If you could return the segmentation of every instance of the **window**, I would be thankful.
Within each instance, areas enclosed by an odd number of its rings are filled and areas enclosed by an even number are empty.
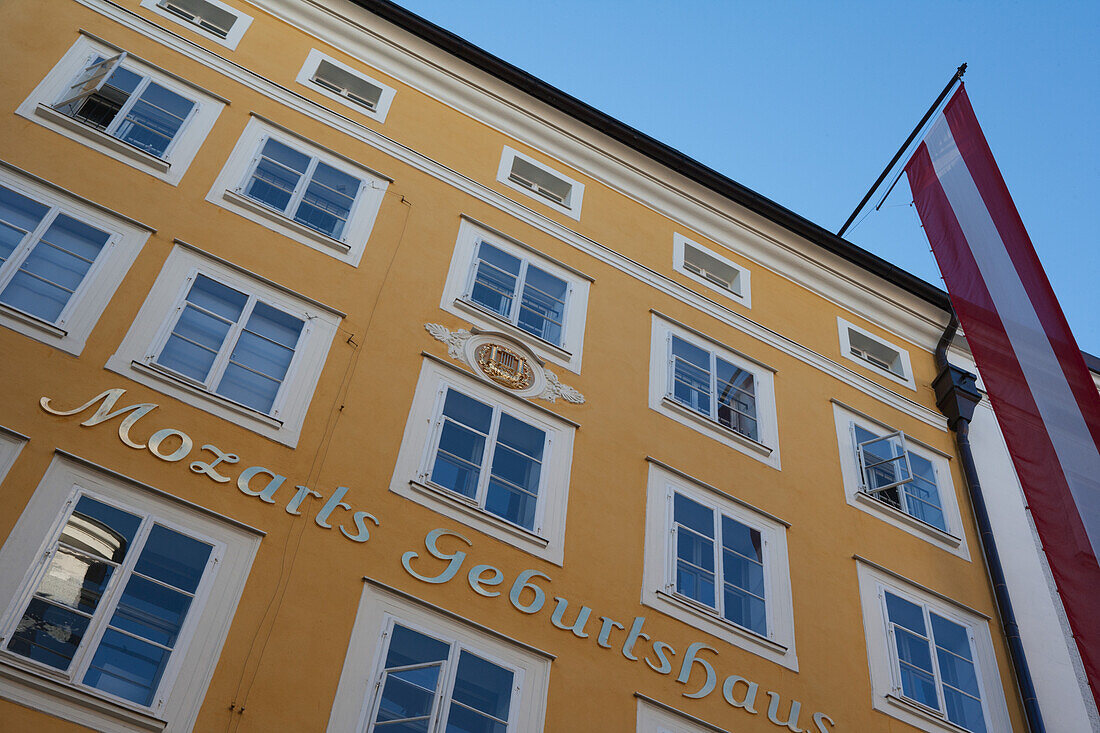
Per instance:
[[[467,218],[463,218],[441,304],[443,309],[471,321],[482,329],[501,331],[520,338],[542,357],[579,373],[590,277],[568,266]]]
[[[777,430],[775,424],[772,370],[724,347],[708,338],[654,314],[650,406],[686,425],[706,433],[747,454],[777,466]]]
[[[254,531],[215,515],[199,513],[194,506],[57,455],[0,553],[3,566],[11,570],[0,583],[0,598],[7,609],[0,624],[0,693],[55,715],[101,729],[104,715],[113,722],[112,729],[137,711],[179,727],[196,716],[260,538]]]
[[[688,277],[748,307],[750,305],[749,286],[750,274],[748,270],[735,264],[728,259],[676,233],[674,237],[674,268]]]
[[[223,262],[217,261],[190,247],[179,245],[169,259],[132,327],[107,367],[292,446],[296,440],[311,396],[339,320],[339,314],[318,303],[296,295]]]
[[[19,433],[0,426],[0,482],[2,482],[13,465],[22,449],[23,445],[28,441],[27,437]]]
[[[876,565],[860,560],[858,568],[875,708],[924,730],[965,730],[978,733],[1011,729],[987,621],[975,611],[939,596]]]
[[[742,502],[720,490],[651,458],[647,494],[647,521],[642,603],[791,669],[797,669],[793,635],[793,621],[784,522]]]
[[[208,200],[322,252],[356,266],[361,257],[388,183],[382,177],[336,154],[313,145],[254,116],[208,195]]]
[[[545,205],[579,220],[584,185],[505,145],[497,175],[497,180],[512,188],[538,200]]]
[[[906,449],[905,435],[899,431],[881,437],[861,426],[853,423],[863,482],[862,489],[875,498],[943,531],[947,529],[937,487],[935,469],[931,461]]]
[[[634,694],[637,701],[637,733],[712,733],[722,729],[715,725],[707,723],[696,717],[675,709],[665,704],[644,696],[639,693]]]
[[[327,729],[379,733],[390,731],[422,731],[426,733],[449,731],[491,731],[495,733],[536,733],[543,730],[551,658],[533,649],[513,643],[479,625],[458,616],[443,616],[427,605],[367,580],[357,614]]]
[[[394,90],[357,70],[313,48],[295,81],[301,84],[311,87],[328,98],[347,106],[379,122],[384,122],[395,94]]]
[[[253,19],[239,10],[219,0],[141,0],[141,6],[159,15],[188,26],[200,35],[230,48],[235,49]]]
[[[0,323],[31,337],[57,346],[70,353],[79,353],[100,313],[149,233],[139,225],[115,217],[92,204],[65,193],[41,181],[0,165]]]
[[[915,390],[915,385],[908,352],[897,347],[842,319],[838,319],[842,356],[876,373]]]
[[[850,505],[890,522],[910,533],[928,540],[961,557],[968,558],[961,518],[950,475],[949,456],[902,432],[886,426],[834,400],[834,411],[841,454],[841,465],[847,500]]]
[[[429,359],[424,362],[391,485],[391,490],[478,530],[560,565],[562,561],[566,504],[574,427],[553,413],[478,380],[457,367]]]
[[[224,105],[223,100],[123,51],[82,35],[62,60],[17,111],[22,116],[89,145],[120,161],[174,184],[178,183]]]

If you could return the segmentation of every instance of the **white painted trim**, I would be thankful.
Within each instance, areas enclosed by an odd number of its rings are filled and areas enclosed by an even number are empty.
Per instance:
[[[297,82],[330,99],[380,123],[384,123],[396,93],[393,88],[354,68],[314,48],[310,52],[296,78]],[[322,60],[337,67],[379,89],[381,93],[373,110],[314,82],[313,78]]]
[[[170,254],[132,325],[116,351],[108,360],[106,368],[203,410],[289,446],[296,446],[312,396],[340,321],[339,317],[330,311],[248,275],[241,269],[229,266],[194,249],[177,245]],[[175,320],[175,310],[186,290],[189,278],[197,271],[292,314],[306,322],[293,358],[270,416],[232,402],[182,378],[170,377],[152,364],[152,359],[158,352]]]
[[[132,56],[128,56],[122,65],[194,102],[195,107],[176,134],[162,157],[152,155],[55,110],[52,106],[96,54],[112,57],[116,47],[82,32],[73,45],[16,110],[17,115],[90,147],[118,161],[149,174],[174,186],[179,183],[226,104],[224,100],[208,93],[195,85],[181,83],[178,78]]]
[[[643,282],[659,292],[699,310],[893,408],[946,432],[946,420],[941,414],[895,392],[817,352],[750,319],[603,244],[590,239],[365,126],[311,102],[276,83],[185,40],[106,0],[75,0],[80,3],[308,117],[329,126],[457,189]],[[729,202],[686,182],[678,188],[668,185],[669,171],[641,172],[652,163],[639,159],[626,175],[623,192],[637,191],[639,202],[697,232],[714,232],[705,238],[736,244],[739,253],[845,309],[917,343],[936,344],[947,320],[938,309],[867,274],[865,270],[783,232],[761,231],[732,216]],[[347,6],[354,18],[340,16],[323,4],[308,0],[249,0],[269,12],[356,57],[371,58],[383,73],[405,80],[436,100],[461,94],[468,103],[454,108],[478,120],[488,119],[481,112],[497,114],[502,103],[495,95],[487,100],[484,90],[474,92],[469,79],[440,70],[455,61],[449,56],[407,35],[399,46],[386,38],[393,29],[371,13]],[[498,130],[513,129],[517,122],[533,123],[532,132],[543,138],[545,121],[525,111],[531,102],[526,97],[486,124]],[[605,140],[600,146],[585,145],[576,154],[587,161],[595,154],[612,173],[631,161],[610,157]],[[499,83],[501,93],[517,97],[518,91]],[[438,57],[436,64],[414,54],[414,50]],[[557,147],[556,137],[545,141]]]
[[[579,222],[584,191],[584,184],[507,145],[503,149],[496,177],[497,181],[554,210],[566,214]],[[569,194],[562,203],[540,194],[512,180],[511,173],[516,160],[521,160],[570,186]]]
[[[651,461],[648,467],[644,564],[641,602],[645,605],[738,647],[797,672],[798,663],[795,645],[792,594],[786,538],[787,527],[765,513],[756,511],[743,502],[704,488],[704,484],[676,470],[669,470]],[[675,553],[671,545],[673,521],[671,496],[674,491],[760,532],[762,540],[765,582],[765,599],[768,633],[765,637],[735,624],[718,615],[715,610],[675,594],[671,587],[675,580]]]
[[[0,184],[50,207],[49,217],[57,210],[111,235],[55,322],[51,323],[0,303],[0,324],[25,336],[53,346],[66,353],[79,356],[101,315],[150,235],[150,230],[83,199],[68,194],[58,187],[18,173],[16,169],[0,165]],[[5,266],[0,288],[8,282],[9,268]]]
[[[863,368],[903,385],[914,391],[916,387],[908,351],[838,316],[838,329],[842,356]],[[850,333],[853,331],[898,353],[901,369],[901,374],[896,373],[852,353]]]
[[[203,2],[236,16],[236,19],[224,38],[165,9],[161,4],[161,0],[141,0],[140,6],[183,26],[188,30],[231,49],[235,50],[241,39],[253,21],[253,17],[219,0],[200,0]]]
[[[896,430],[853,410],[834,400],[832,404],[838,444],[839,458],[845,499],[848,505],[882,520],[906,532],[967,561],[971,559],[964,529],[957,492],[953,483],[949,458],[946,454],[929,448],[918,441],[907,439],[906,446],[910,452],[920,456],[931,462],[935,472],[938,493],[947,528],[944,532],[874,498],[861,491],[862,476],[852,430],[853,423],[877,434],[889,433]]]
[[[496,388],[462,372],[426,358],[423,362],[390,485],[391,491],[458,522],[559,566],[563,564],[566,514],[575,426],[544,409],[536,408],[520,398],[511,398]],[[430,484],[424,475],[430,472],[437,440],[436,418],[442,408],[438,397],[446,386],[495,407],[499,407],[545,432],[548,440],[536,509],[535,531],[528,531],[482,509],[476,503]]]
[[[747,308],[751,307],[750,271],[711,249],[689,239],[676,232],[673,239],[673,266],[676,271],[717,293]],[[737,274],[736,288],[732,290],[728,289],[697,274],[684,266],[686,248],[691,248],[699,251],[713,258],[735,270]]]
[[[509,733],[541,733],[544,725],[551,660],[522,646],[508,643],[503,634],[482,632],[448,614],[437,613],[396,593],[388,592],[375,583],[363,583],[363,589],[327,728],[329,733],[366,729],[378,698],[376,683],[380,678],[390,635],[383,637],[396,623],[440,639],[452,645],[458,644],[495,663],[513,670],[515,674],[512,702],[515,712],[508,727]]]
[[[154,711],[70,682],[61,674],[43,672],[33,664],[7,651],[0,658],[0,697],[35,706],[55,716],[101,730],[162,730],[187,733],[193,727],[260,541],[260,536],[142,489],[141,484],[106,474],[57,453],[0,551],[0,567],[28,569],[0,574],[0,606],[6,610],[0,625],[8,627],[22,611],[25,599],[34,589],[40,558],[59,530],[67,505],[77,487],[107,501],[156,517],[158,522],[214,544],[215,568],[207,570],[196,593],[193,605],[162,681],[158,696],[165,702]]]
[[[987,729],[993,731],[1010,731],[1011,725],[1005,695],[1000,683],[1001,678],[988,621],[965,610],[959,605],[945,601],[914,584],[905,582],[897,575],[883,571],[873,565],[856,560],[857,571],[872,688],[872,708],[922,730],[958,733],[961,729],[942,718],[920,710],[917,705],[900,700],[894,693],[894,665],[886,621],[879,595],[883,589],[923,606],[969,630],[975,653],[975,668],[978,674]]]
[[[637,692],[633,695],[637,702],[637,714],[636,733],[728,733],[727,729],[708,722]]]
[[[775,399],[774,370],[720,345],[718,341],[689,329],[652,311],[650,363],[649,368],[649,407],[667,417],[743,454],[779,470],[781,466],[780,458],[779,425]],[[740,434],[668,398],[670,380],[669,335],[674,335],[752,374],[754,379],[758,441]]]
[[[24,445],[28,442],[28,438],[5,428],[0,427],[0,484],[2,484],[8,472],[14,464],[18,457]]]

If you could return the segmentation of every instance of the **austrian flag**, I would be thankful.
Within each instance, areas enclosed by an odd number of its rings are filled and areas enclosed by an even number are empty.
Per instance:
[[[1100,473],[1100,397],[976,119],[964,88],[960,86],[905,168],[919,214],[1001,427],[1076,641],[1094,697],[1100,705]]]

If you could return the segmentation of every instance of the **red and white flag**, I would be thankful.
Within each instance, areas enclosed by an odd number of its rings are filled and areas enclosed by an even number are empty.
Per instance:
[[[905,168],[920,217],[1004,435],[1072,629],[1094,697],[1100,705],[1100,479],[1100,396],[979,126],[964,88],[960,86]]]

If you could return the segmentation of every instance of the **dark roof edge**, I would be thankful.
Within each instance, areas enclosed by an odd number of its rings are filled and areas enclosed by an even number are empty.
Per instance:
[[[658,163],[720,194],[838,256],[859,266],[944,311],[950,311],[950,303],[946,292],[844,239],[673,148],[619,121],[417,15],[387,0],[350,0],[355,4],[571,117],[646,156]]]
[[[1082,350],[1081,353],[1087,367],[1090,371],[1100,375],[1100,358]]]

